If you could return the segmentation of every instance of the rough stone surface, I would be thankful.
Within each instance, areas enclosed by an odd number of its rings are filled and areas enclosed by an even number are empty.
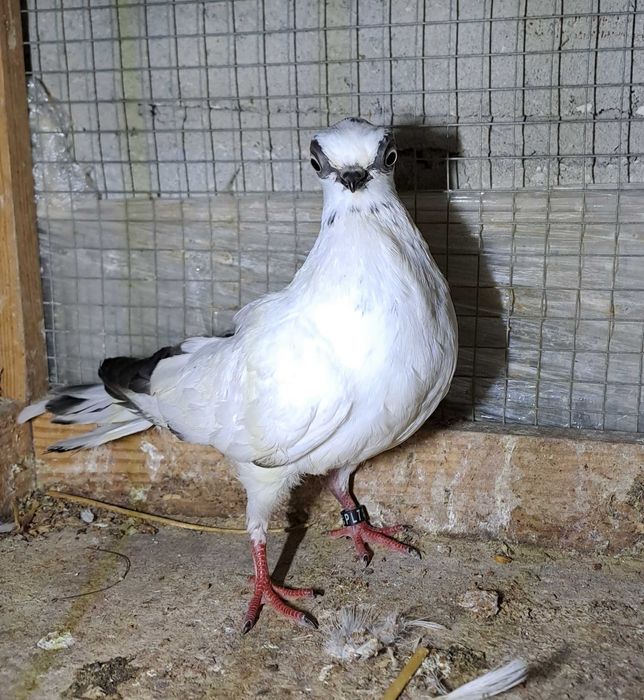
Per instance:
[[[378,552],[367,570],[354,561],[349,543],[331,540],[318,530],[269,537],[269,559],[286,584],[324,587],[325,595],[305,605],[320,621],[319,632],[292,626],[267,609],[251,633],[242,637],[240,628],[250,589],[247,577],[252,567],[245,536],[208,535],[168,529],[145,533],[125,522],[100,517],[88,526],[76,516],[77,525],[55,526],[45,535],[1,538],[3,633],[0,637],[0,683],[6,697],[38,699],[103,697],[139,700],[158,698],[379,698],[410,655],[418,640],[432,651],[404,697],[417,700],[434,696],[433,669],[450,689],[517,655],[531,666],[527,684],[504,696],[511,700],[639,698],[644,677],[641,602],[642,563],[628,557],[586,556],[525,546],[513,547],[511,563],[497,564],[493,556],[502,545],[413,534],[424,553],[423,561]],[[353,604],[371,606],[375,620],[397,612],[408,620],[421,618],[445,625],[445,631],[401,627],[395,641],[370,658],[341,663],[324,651],[338,610]],[[457,605],[460,595],[474,588],[499,591],[500,612],[489,620],[479,619]],[[68,630],[77,643],[61,651],[44,651],[35,644],[52,630]],[[120,581],[126,564],[115,552],[128,557],[132,565],[126,578],[107,590],[67,599]]]

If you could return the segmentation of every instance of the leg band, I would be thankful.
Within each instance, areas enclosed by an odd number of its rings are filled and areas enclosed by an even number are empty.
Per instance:
[[[356,525],[362,522],[368,522],[368,515],[365,505],[361,505],[354,509],[341,510],[341,515],[344,526],[351,526]]]

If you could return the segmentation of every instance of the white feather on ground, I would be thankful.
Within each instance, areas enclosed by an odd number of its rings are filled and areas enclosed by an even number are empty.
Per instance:
[[[416,620],[405,621],[405,627],[419,627],[430,630],[438,631],[447,630],[448,628],[438,623],[421,619]]]
[[[509,690],[527,679],[528,669],[526,662],[520,659],[514,660],[475,679],[442,697],[452,700],[481,700],[498,695]]]

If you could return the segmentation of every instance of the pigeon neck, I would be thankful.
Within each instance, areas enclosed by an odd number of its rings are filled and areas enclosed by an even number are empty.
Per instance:
[[[394,191],[389,190],[387,196],[356,198],[354,203],[347,205],[332,197],[325,197],[320,233],[314,246],[298,275],[296,285],[306,278],[308,285],[313,278],[322,280],[329,295],[329,286],[337,285],[337,290],[344,294],[349,286],[361,286],[364,280],[393,275],[401,278],[410,273],[414,276],[427,266],[429,258],[426,247],[404,206]]]
[[[334,247],[341,248],[343,244],[340,239],[351,239],[354,243],[361,239],[372,244],[380,237],[391,238],[403,244],[409,236],[414,237],[415,228],[409,218],[408,212],[394,191],[389,190],[378,196],[368,192],[359,197],[342,199],[335,197],[325,197],[319,240],[334,239]]]
[[[332,225],[337,217],[359,217],[377,214],[378,210],[389,208],[395,204],[402,206],[398,197],[389,179],[373,179],[364,189],[353,192],[341,186],[336,182],[328,183],[324,189],[324,198],[322,224],[323,228],[327,224]]]

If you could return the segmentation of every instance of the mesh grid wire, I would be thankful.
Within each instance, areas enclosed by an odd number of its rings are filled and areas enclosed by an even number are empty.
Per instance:
[[[289,283],[319,231],[320,192],[307,158],[309,137],[318,129],[352,114],[395,127],[401,155],[397,176],[399,189],[448,278],[459,317],[461,347],[456,377],[443,411],[452,416],[535,425],[643,431],[644,229],[644,12],[635,0],[434,0],[369,2],[352,0],[215,0],[211,1],[27,0],[24,9],[32,69],[71,117],[73,153],[80,166],[91,171],[101,197],[70,194],[66,202],[41,183],[38,205],[50,378],[53,383],[92,381],[103,356],[147,353],[189,335],[226,331],[236,309],[261,294]]]

